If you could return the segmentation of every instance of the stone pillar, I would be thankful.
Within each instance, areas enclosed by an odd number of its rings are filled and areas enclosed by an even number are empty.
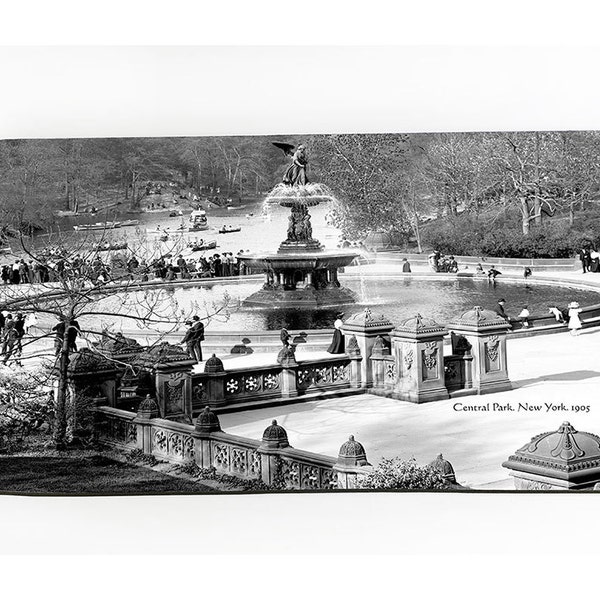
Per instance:
[[[152,454],[151,423],[151,419],[159,417],[159,407],[155,400],[148,394],[145,399],[140,403],[136,418],[132,421],[136,424],[137,432],[136,447],[140,449],[145,454]]]
[[[372,469],[371,465],[367,461],[366,453],[363,445],[356,441],[353,435],[349,435],[349,440],[342,445],[338,454],[338,460],[333,466],[333,470],[337,476],[337,487],[340,489],[354,489],[358,487],[361,479],[368,475]]]
[[[213,408],[222,406],[226,403],[225,392],[225,379],[226,375],[223,363],[214,353],[205,363],[204,373],[207,375],[206,381],[206,392],[209,404]]]
[[[277,485],[280,473],[279,464],[279,449],[290,447],[286,431],[282,426],[278,425],[277,421],[273,420],[270,426],[266,428],[263,434],[262,443],[257,449],[261,456],[261,478],[264,483],[268,485]]]
[[[192,367],[197,363],[193,360],[185,360],[172,363],[155,364],[155,378],[158,404],[162,418],[191,422],[192,410]]]
[[[355,335],[351,335],[346,341],[346,352],[350,359],[350,386],[353,388],[361,388],[361,364],[363,360]]]
[[[198,416],[196,421],[195,430],[192,434],[194,441],[194,459],[199,468],[206,469],[212,468],[213,463],[211,439],[211,435],[222,431],[219,420],[216,414],[210,410],[210,407],[206,406],[202,412]]]
[[[392,393],[392,397],[416,403],[420,403],[447,399],[449,397],[445,384],[443,345],[443,338],[448,331],[431,319],[425,319],[417,314],[414,318],[408,319],[391,333],[392,345],[392,350],[395,360],[395,380]]]
[[[508,375],[507,364],[507,350],[506,346],[507,332],[510,326],[504,319],[492,311],[477,306],[458,317],[450,321],[448,327],[454,331],[456,335],[463,336],[471,347],[469,351],[473,358],[472,365],[472,388],[479,394],[483,394],[508,390],[512,388]]]
[[[349,319],[345,321],[341,329],[345,336],[353,335],[356,339],[360,354],[363,358],[360,365],[361,371],[360,387],[364,388],[371,387],[373,383],[372,365],[369,359],[371,355],[373,346],[378,336],[382,338],[384,342],[389,343],[389,335],[393,328],[393,324],[383,315],[374,315],[370,309],[365,309],[363,312],[352,315]]]
[[[390,355],[390,349],[381,336],[377,336],[373,345],[370,358],[373,377],[373,387],[384,387],[385,383],[385,370],[388,362],[383,358]]]

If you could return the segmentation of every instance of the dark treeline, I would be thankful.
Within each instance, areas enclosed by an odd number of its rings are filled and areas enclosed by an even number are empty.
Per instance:
[[[173,181],[200,193],[209,187],[232,199],[260,197],[280,180],[288,159],[269,142],[278,140],[307,144],[310,158],[309,178],[329,185],[340,200],[333,208],[333,216],[346,235],[356,238],[373,231],[386,231],[402,240],[413,239],[420,248],[422,236],[431,240],[434,221],[463,229],[466,223],[509,230],[514,238],[536,237],[549,222],[555,230],[560,221],[563,232],[576,232],[593,239],[597,232],[585,228],[596,219],[594,208],[600,196],[600,133],[594,132],[493,133],[384,135],[375,134],[353,135],[191,138],[128,138],[0,141],[0,214],[4,227],[21,227],[23,223],[45,227],[56,210],[80,210],[86,206],[122,205],[129,210],[137,210],[147,181]]]

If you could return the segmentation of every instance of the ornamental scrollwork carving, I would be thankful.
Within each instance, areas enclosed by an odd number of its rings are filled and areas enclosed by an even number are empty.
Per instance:
[[[425,366],[428,370],[434,370],[437,366],[437,358],[438,348],[436,342],[427,342],[423,351],[423,359]]]
[[[486,353],[488,358],[492,363],[498,360],[500,340],[498,336],[490,336],[486,344]]]
[[[411,369],[414,361],[414,351],[412,347],[408,344],[404,344],[402,353],[404,368],[408,371]]]

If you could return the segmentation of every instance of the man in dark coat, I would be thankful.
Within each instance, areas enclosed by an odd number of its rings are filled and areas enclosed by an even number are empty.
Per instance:
[[[11,314],[7,314],[2,340],[2,348],[1,353],[3,356],[3,362],[6,364],[11,355],[18,340],[18,333],[15,327],[15,322]]]
[[[504,307],[505,303],[505,299],[501,298],[497,302],[495,309],[494,308],[495,313],[501,317],[508,322],[510,322],[510,318],[505,311]]]
[[[590,271],[591,261],[591,255],[590,250],[586,248],[582,248],[579,253],[579,257],[582,264],[582,272],[585,273]]]
[[[65,333],[66,331],[67,336],[68,350],[71,352],[77,352],[76,339],[81,330],[78,322],[73,319],[67,323],[67,319],[63,319],[51,329],[56,332],[55,343],[55,354],[58,356],[61,352]]]
[[[190,326],[185,335],[181,343],[185,343],[187,351],[191,358],[198,362],[202,362],[202,352],[201,343],[204,339],[204,325],[198,316],[194,316],[192,321],[188,322]]]

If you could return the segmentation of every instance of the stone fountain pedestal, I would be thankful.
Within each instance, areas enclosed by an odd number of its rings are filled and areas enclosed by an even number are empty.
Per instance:
[[[350,289],[342,287],[338,279],[338,269],[350,265],[359,254],[345,250],[326,250],[318,240],[312,238],[312,231],[309,224],[303,229],[297,224],[300,217],[305,222],[309,222],[308,210],[305,206],[302,211],[293,205],[287,239],[281,243],[277,252],[244,254],[237,256],[248,268],[264,272],[265,280],[262,288],[244,300],[244,305],[257,307],[310,309],[333,307],[355,303],[356,295]]]

